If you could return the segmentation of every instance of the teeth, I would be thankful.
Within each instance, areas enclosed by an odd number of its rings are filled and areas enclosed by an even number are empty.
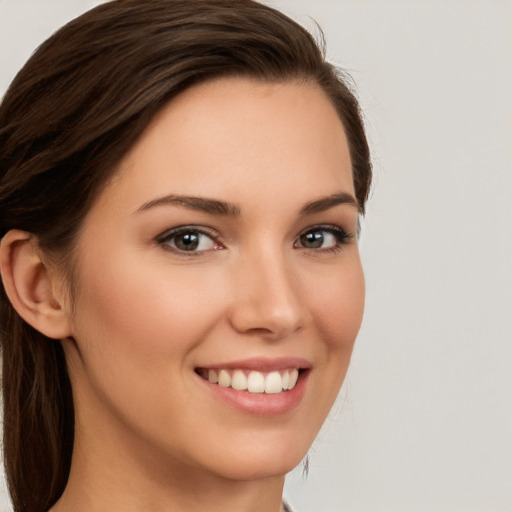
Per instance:
[[[294,385],[295,386],[298,379],[298,371],[297,369],[293,369],[290,374],[289,382],[288,385],[288,389],[293,389]]]
[[[227,387],[226,388],[231,386],[231,378],[229,374],[226,370],[220,370],[218,378],[218,384],[223,387]]]
[[[280,373],[275,371],[268,374],[265,379],[265,393],[272,394],[276,393],[280,393],[283,389],[282,383],[282,379]]]
[[[265,390],[265,378],[262,373],[256,371],[252,371],[248,377],[248,391],[251,393],[263,393]]]
[[[199,373],[204,378],[210,382],[226,388],[230,387],[236,390],[242,391],[246,390],[250,393],[256,393],[277,394],[294,388],[298,380],[299,372],[297,368],[281,371],[273,371],[267,374],[257,371],[251,371],[247,374],[244,370],[238,369],[233,371],[229,371],[224,369],[217,370],[209,369],[201,369]]]
[[[288,390],[289,388],[289,384],[290,376],[289,371],[285,371],[282,377],[282,387],[283,389]]]
[[[231,387],[236,390],[244,390],[248,389],[248,380],[243,371],[239,370],[236,370],[233,374],[233,376],[231,382]]]

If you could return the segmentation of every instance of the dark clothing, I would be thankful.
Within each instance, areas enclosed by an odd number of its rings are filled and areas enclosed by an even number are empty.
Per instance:
[[[293,511],[287,503],[283,500],[282,505],[283,512],[293,512]]]

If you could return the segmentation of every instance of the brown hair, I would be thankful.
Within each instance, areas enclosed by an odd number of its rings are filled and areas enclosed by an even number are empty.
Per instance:
[[[106,181],[115,171],[116,166],[158,111],[172,98],[193,84],[220,77],[243,76],[266,81],[305,80],[320,87],[332,102],[345,128],[350,147],[356,196],[363,213],[371,181],[370,156],[358,103],[341,73],[325,61],[325,55],[308,32],[280,12],[250,0],[119,0],[100,5],[66,25],[41,46],[14,79],[0,106],[0,237],[13,228],[33,233],[44,251],[56,257],[70,256],[83,219]],[[2,286],[1,292],[0,329],[3,359],[4,455],[9,490],[16,512],[44,512],[57,501],[67,483],[73,446],[74,415],[71,388],[60,342],[45,337],[22,320],[8,300]]]

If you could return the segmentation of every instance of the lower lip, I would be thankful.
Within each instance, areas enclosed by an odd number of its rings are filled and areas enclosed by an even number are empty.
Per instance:
[[[216,398],[221,400],[231,406],[246,413],[261,416],[272,416],[284,414],[291,411],[297,407],[304,395],[310,370],[302,371],[294,388],[290,390],[279,393],[272,394],[262,393],[250,393],[247,391],[241,391],[211,383],[202,377],[198,376],[200,380]]]

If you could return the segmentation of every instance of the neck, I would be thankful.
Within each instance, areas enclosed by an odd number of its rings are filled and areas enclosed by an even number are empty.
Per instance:
[[[108,443],[100,442],[96,439],[89,439],[80,431],[76,433],[73,457],[68,483],[62,496],[49,512],[139,512],[146,509],[155,512],[175,512],[179,511],[198,512],[280,512],[284,482],[284,475],[242,481],[223,477],[181,461],[164,460],[143,447],[136,449],[126,449],[127,444],[118,437]]]
[[[103,512],[107,510],[111,512],[140,512],[140,510],[150,510],[154,512],[175,512],[179,511],[198,512],[207,510],[211,512],[280,512],[282,491],[284,482],[284,477],[281,481],[271,482],[247,482],[218,485],[218,483],[212,488],[197,481],[193,490],[189,486],[177,487],[169,485],[165,490],[159,489],[157,493],[150,490],[152,486],[148,486],[143,483],[129,489],[118,486],[111,487],[111,481],[105,482],[101,485],[86,485],[82,482],[76,486],[76,479],[71,479],[62,496],[49,512]]]

